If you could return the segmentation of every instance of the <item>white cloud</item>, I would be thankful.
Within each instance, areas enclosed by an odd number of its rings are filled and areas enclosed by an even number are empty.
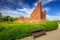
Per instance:
[[[60,12],[57,12],[56,15],[60,16]]]
[[[43,3],[43,5],[53,1],[55,0],[45,0],[47,1],[43,1],[42,5]]]
[[[46,15],[46,19],[53,20],[60,20],[60,16],[56,16]]]
[[[1,11],[3,16],[7,16],[8,15],[14,17],[19,17],[19,12],[18,11],[9,9],[10,10],[6,9],[4,9]]]
[[[57,12],[56,15],[52,16],[53,15],[47,15],[46,13],[46,19],[51,20],[60,20],[60,12]],[[47,7],[42,10],[46,10],[48,13],[50,10],[51,9]]]
[[[51,8],[47,7],[43,9],[43,11],[46,10],[47,12],[51,10],[49,9]]]
[[[35,7],[37,5],[37,1],[34,5]]]
[[[19,9],[17,8],[18,11],[26,12],[26,13],[30,14],[32,10],[33,9],[27,8],[24,7],[23,9]]]
[[[18,9],[17,7],[17,10],[5,9],[1,10],[0,12],[2,12],[3,16],[7,16],[8,15],[14,17],[24,16],[25,17],[29,17],[30,15],[33,10],[33,9],[23,7],[23,9]]]
[[[18,9],[17,10],[5,9],[4,9],[1,11],[4,16],[8,16],[7,15],[14,17],[24,16],[25,17],[29,17],[30,15],[33,10],[33,9],[23,7],[25,8],[21,9],[16,8]],[[60,20],[60,15],[58,16],[57,14],[56,16],[46,15],[46,19],[53,20]],[[45,8],[47,10],[50,8]],[[29,15],[25,15],[28,14],[29,14]],[[25,13],[24,14],[24,12],[25,12]]]
[[[17,11],[24,12],[23,14],[27,14],[29,15],[25,15],[29,17],[32,12],[34,8],[32,9],[23,7],[25,8],[21,9],[18,9],[17,7]]]
[[[48,0],[50,2],[54,0]]]
[[[55,0],[42,0],[42,3],[43,5],[53,1]],[[36,6],[37,5],[37,1],[34,5]]]
[[[17,10],[12,10],[8,8],[9,9],[5,9],[1,10],[2,14],[5,16],[10,15],[8,16],[17,17],[21,16],[28,17],[29,17],[32,12],[34,9],[35,8],[30,9],[29,7],[25,8],[27,7],[23,7],[22,9],[17,8]],[[50,20],[60,20],[60,12],[56,13],[56,16],[46,15],[46,18]],[[47,12],[51,9],[47,7],[42,10],[46,10]],[[54,0],[48,0],[48,1],[43,4],[48,3]],[[36,6],[36,3],[35,4]]]

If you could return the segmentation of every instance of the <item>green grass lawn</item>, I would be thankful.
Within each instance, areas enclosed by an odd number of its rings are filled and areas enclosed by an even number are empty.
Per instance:
[[[16,21],[14,22],[0,22],[0,40],[14,40],[26,37],[31,35],[31,32],[32,30],[42,28],[46,31],[56,30],[58,27],[58,22],[56,21],[48,21],[45,23],[19,23]]]

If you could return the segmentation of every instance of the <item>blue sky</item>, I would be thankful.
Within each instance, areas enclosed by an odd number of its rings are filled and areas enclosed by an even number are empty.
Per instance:
[[[28,17],[29,17],[32,12],[34,9],[36,5],[38,0],[0,0],[0,12],[2,12],[2,15],[5,16],[10,15],[8,16],[17,17],[21,16]],[[46,15],[46,19],[53,20],[60,20],[60,0],[44,0],[46,1],[42,0],[42,11],[45,10],[47,10]]]

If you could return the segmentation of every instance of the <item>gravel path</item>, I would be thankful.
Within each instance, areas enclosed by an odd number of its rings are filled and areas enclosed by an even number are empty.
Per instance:
[[[47,32],[46,35],[42,36],[39,37],[35,39],[36,40],[60,40],[60,24],[58,28],[58,29],[53,31]],[[31,36],[21,39],[18,40],[34,40]]]

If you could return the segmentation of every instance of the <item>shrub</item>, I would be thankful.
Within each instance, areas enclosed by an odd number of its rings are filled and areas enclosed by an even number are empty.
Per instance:
[[[47,22],[42,24],[38,23],[40,24],[25,24],[27,23],[23,24],[19,24],[18,26],[18,24],[14,26],[10,27],[7,28],[0,33],[0,40],[14,40],[23,38],[31,35],[31,31],[35,29],[42,28],[46,31],[49,31],[54,30],[58,28],[58,24],[55,20],[54,22]]]
[[[0,27],[0,32],[2,32],[5,28],[4,27]]]

